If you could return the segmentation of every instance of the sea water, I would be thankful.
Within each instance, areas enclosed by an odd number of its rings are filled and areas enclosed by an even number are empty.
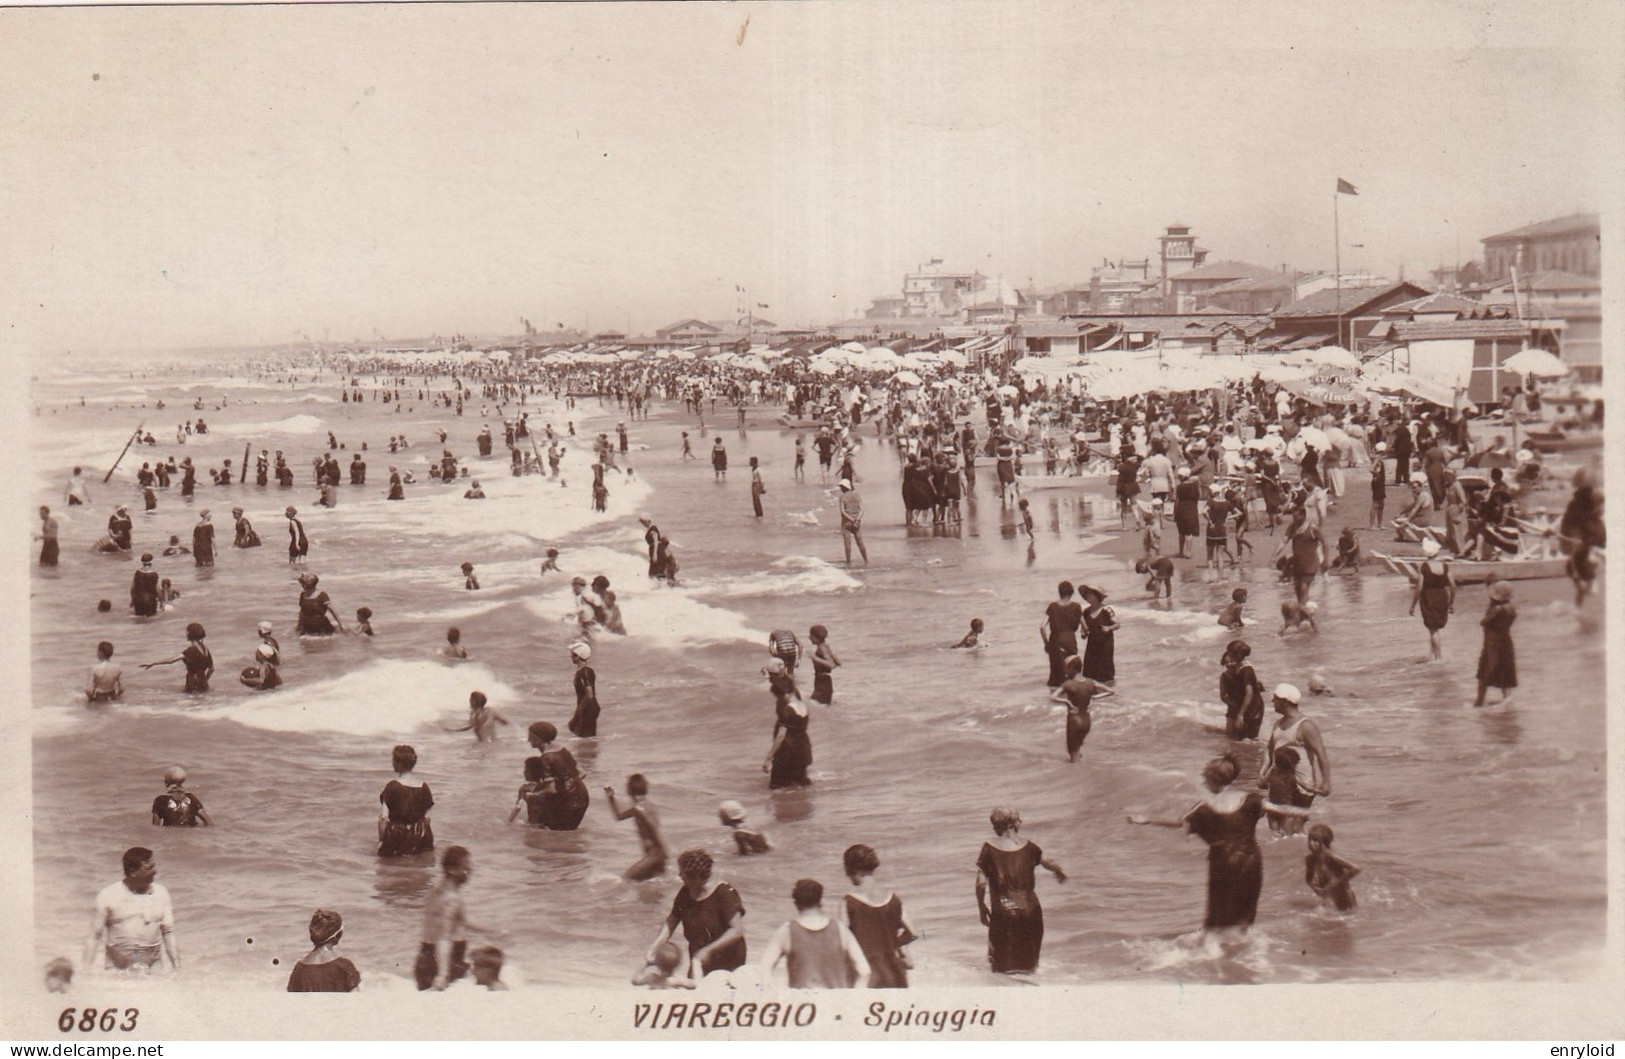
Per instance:
[[[96,890],[116,879],[125,847],[154,848],[194,983],[282,989],[318,905],[346,916],[344,951],[367,975],[407,975],[415,954],[431,859],[375,857],[378,799],[396,742],[416,746],[438,843],[471,848],[470,918],[505,928],[508,960],[530,984],[625,983],[667,911],[676,880],[627,885],[617,875],[640,855],[633,827],[613,820],[601,787],[647,775],[672,849],[707,848],[743,897],[752,951],[791,913],[790,885],[806,876],[842,893],[841,851],[858,841],[875,847],[918,932],[916,983],[992,983],[974,900],[974,864],[994,805],[1018,808],[1026,835],[1068,871],[1065,884],[1039,879],[1047,929],[1038,982],[1139,981],[1290,982],[1579,977],[1594,970],[1604,933],[1604,642],[1573,613],[1566,581],[1517,584],[1519,687],[1511,704],[1470,710],[1485,588],[1463,588],[1434,666],[1404,580],[1373,569],[1316,583],[1321,633],[1278,639],[1272,612],[1286,593],[1266,564],[1271,538],[1255,527],[1258,558],[1225,581],[1182,563],[1172,607],[1149,604],[1142,579],[1098,546],[1120,532],[1105,483],[1032,494],[1037,539],[1029,546],[984,468],[953,531],[904,525],[896,450],[865,426],[858,460],[870,565],[843,563],[834,481],[821,475],[810,445],[805,480],[792,478],[794,434],[757,406],[742,433],[727,406],[700,421],[665,401],[643,422],[605,398],[565,404],[540,394],[481,419],[477,395],[462,414],[415,398],[450,381],[410,377],[401,403],[341,402],[341,375],[168,366],[165,370],[43,365],[31,384],[33,496],[61,519],[62,565],[30,569],[36,960],[81,953]],[[1177,816],[1198,798],[1202,763],[1229,748],[1217,695],[1218,657],[1228,636],[1213,617],[1236,584],[1250,587],[1252,661],[1267,686],[1320,673],[1338,694],[1304,700],[1330,751],[1335,789],[1314,811],[1337,832],[1335,851],[1362,867],[1355,914],[1324,910],[1303,883],[1303,839],[1261,836],[1266,874],[1257,925],[1241,947],[1201,940],[1206,847],[1176,831],[1127,826],[1126,813]],[[610,577],[628,632],[595,638],[600,737],[565,741],[580,762],[595,800],[580,831],[557,834],[505,823],[527,754],[524,726],[543,718],[563,727],[573,708],[569,577]],[[1048,701],[1039,624],[1061,578],[1105,587],[1118,616],[1116,697],[1099,701],[1080,763],[1065,760],[1063,708]],[[772,735],[772,703],[761,675],[768,630],[824,624],[841,659],[833,705],[811,705],[812,787],[770,794],[761,766]],[[155,619],[128,616],[129,557],[92,553],[115,502],[133,511],[136,554],[189,535],[200,508],[212,509],[219,559],[159,558],[182,598]],[[302,641],[294,635],[298,570],[286,561],[284,505],[297,505],[312,545],[308,565],[347,623],[366,605],[377,635]],[[475,434],[524,409],[535,427],[576,425],[559,480],[509,476],[507,454],[476,458]],[[148,809],[172,764],[185,766],[216,827],[154,829]],[[296,486],[211,485],[205,471],[229,457],[239,472],[244,447],[285,451]],[[200,466],[197,496],[186,502],[175,484],[144,514],[133,478],[141,463],[174,453]],[[180,653],[189,621],[205,623],[217,670],[207,695],[184,695],[180,667],[136,668]],[[608,512],[590,510],[590,438],[621,420],[633,444],[608,477]],[[237,683],[267,618],[282,642],[284,687],[258,694]],[[122,703],[87,707],[81,690],[101,639],[115,643],[127,690]],[[738,798],[776,846],[768,856],[737,858],[715,806]],[[427,477],[440,429],[489,497],[478,502]],[[669,534],[682,566],[677,588],[648,581],[640,513]],[[344,446],[337,508],[317,509],[310,465],[332,431]],[[443,729],[463,723],[473,689],[511,722],[491,745]],[[62,487],[75,463],[85,465],[94,505],[63,508]],[[245,507],[265,546],[233,550],[230,507]],[[159,443],[131,448],[108,485],[98,480],[140,421]],[[752,518],[747,458],[763,460],[765,517]],[[390,463],[417,474],[404,502],[384,502]],[[976,616],[987,623],[985,650],[949,650]],[[436,657],[449,625],[460,627],[468,661]],[[715,479],[707,452],[720,436],[731,457],[726,481]],[[368,484],[348,486],[348,459],[365,441]],[[176,424],[201,415],[211,430],[176,444]],[[560,549],[561,574],[537,572],[548,546]],[[461,562],[474,562],[482,589],[464,590]],[[697,460],[681,461],[679,430],[690,432]]]

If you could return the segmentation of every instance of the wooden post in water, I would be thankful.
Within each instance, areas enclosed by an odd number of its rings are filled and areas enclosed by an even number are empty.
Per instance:
[[[141,434],[144,427],[144,421],[141,422],[126,444],[117,458],[104,477],[103,484],[106,484],[109,480],[131,445]]]

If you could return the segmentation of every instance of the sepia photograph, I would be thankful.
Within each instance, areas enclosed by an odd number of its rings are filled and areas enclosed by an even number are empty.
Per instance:
[[[778,2],[727,3],[319,3],[0,7],[7,410],[24,467],[10,501],[7,745],[5,885],[19,943],[0,979],[0,1036],[52,1044],[200,1040],[1610,1039],[1625,1036],[1617,706],[1611,709],[1606,491],[1621,433],[1605,425],[1618,309],[1601,273],[1618,246],[1625,15],[1609,4]]]

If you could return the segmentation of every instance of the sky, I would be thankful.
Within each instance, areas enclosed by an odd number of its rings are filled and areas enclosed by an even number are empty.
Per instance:
[[[1211,257],[1304,269],[1331,268],[1336,197],[1344,267],[1424,279],[1429,268],[1479,257],[1481,237],[1572,211],[1613,211],[1622,138],[1622,17],[1615,5],[1430,2],[1330,4],[874,3],[472,4],[0,10],[0,218],[9,243],[1,286],[6,348],[45,353],[453,335],[514,335],[521,323],[643,333],[684,318],[729,319],[745,306],[783,326],[849,319],[929,258],[1026,288],[1082,281],[1102,260],[1150,257],[1166,224],[1190,224]],[[1356,185],[1359,196],[1334,196],[1338,177]]]

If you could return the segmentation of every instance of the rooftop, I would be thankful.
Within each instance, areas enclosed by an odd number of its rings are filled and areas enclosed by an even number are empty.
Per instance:
[[[1486,243],[1575,234],[1600,234],[1599,213],[1578,213],[1567,216],[1534,223],[1522,227],[1483,238],[1481,242]]]
[[[1427,294],[1427,290],[1407,282],[1402,281],[1363,288],[1336,288],[1315,292],[1276,310],[1274,314],[1277,319],[1286,318],[1326,317],[1355,314],[1386,298],[1398,295],[1414,298]]]
[[[1381,311],[1385,314],[1402,315],[1413,313],[1434,313],[1453,312],[1465,317],[1481,312],[1485,308],[1481,302],[1448,292],[1438,292],[1433,294],[1388,306]]]
[[[1510,319],[1494,320],[1464,320],[1397,322],[1390,328],[1389,336],[1400,341],[1411,341],[1435,339],[1482,338],[1526,338],[1531,327],[1528,322]]]
[[[1260,278],[1274,274],[1275,270],[1266,267],[1238,261],[1223,260],[1204,264],[1169,277],[1170,283],[1185,280],[1229,280]]]

